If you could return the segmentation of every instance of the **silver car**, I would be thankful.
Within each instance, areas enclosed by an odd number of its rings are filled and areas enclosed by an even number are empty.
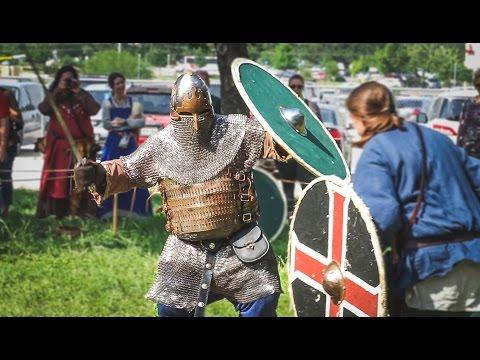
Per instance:
[[[333,137],[339,148],[341,150],[347,164],[350,166],[351,161],[352,145],[352,141],[349,137],[348,131],[343,117],[340,113],[335,106],[327,105],[319,103],[319,105],[322,121],[325,126]]]
[[[431,102],[431,98],[424,97],[408,96],[403,97],[396,97],[396,109],[399,116],[403,118],[407,121],[415,122],[418,115],[422,112],[427,112],[430,106]]]
[[[18,80],[9,78],[11,79],[0,79],[0,87],[13,91],[24,121],[24,127],[21,134],[22,140],[22,145],[31,145],[35,143],[38,138],[43,136],[46,122],[46,117],[39,112],[38,105],[44,98],[45,94],[42,87],[38,82]]]
[[[99,145],[103,146],[108,135],[108,131],[103,127],[103,109],[101,108],[96,115],[92,116],[91,117],[92,124],[94,132],[95,140]],[[111,90],[107,84],[91,84],[84,87],[85,90],[91,94],[99,105],[102,105],[103,101],[111,96]]]

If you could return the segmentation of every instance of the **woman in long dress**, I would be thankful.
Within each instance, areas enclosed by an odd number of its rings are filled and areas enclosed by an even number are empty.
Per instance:
[[[145,123],[142,107],[140,103],[136,102],[130,97],[126,95],[126,79],[121,73],[113,73],[109,75],[108,81],[109,85],[112,90],[111,96],[104,100],[102,107],[102,111],[103,125],[109,132],[102,154],[101,161],[113,160],[133,153],[137,148],[137,132]],[[147,199],[149,196],[148,190],[144,189],[135,189],[118,195],[119,216],[126,216],[135,215],[140,216],[147,216],[152,214],[151,206]],[[112,216],[113,212],[113,198],[108,198],[99,210],[101,218],[108,218]]]
[[[87,191],[79,192],[74,191],[69,169],[73,169],[76,162],[69,143],[61,125],[54,112],[47,98],[37,107],[41,113],[50,117],[47,130],[43,169],[42,171],[37,212],[38,218],[43,218],[52,214],[60,218],[69,215],[95,215],[96,211],[94,203]],[[76,146],[82,157],[91,157],[91,150],[95,148],[94,134],[90,116],[94,115],[100,110],[100,106],[88,92],[80,88],[78,72],[71,66],[65,66],[57,71],[55,78],[49,90],[60,113],[75,142]]]

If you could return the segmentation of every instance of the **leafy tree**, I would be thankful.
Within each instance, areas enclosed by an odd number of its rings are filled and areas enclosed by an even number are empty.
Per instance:
[[[376,66],[376,60],[374,56],[372,55],[360,55],[358,59],[354,60],[350,65],[350,73],[354,76],[359,73],[368,71],[370,67],[375,66]]]
[[[425,72],[437,74],[441,81],[448,81],[454,77],[454,68],[456,63],[457,71],[457,81],[467,81],[471,80],[472,72],[464,66],[464,61],[465,57],[464,50],[460,51],[458,44],[413,44],[408,47],[409,61],[408,65],[411,71],[419,74],[423,77]]]
[[[384,73],[396,73],[405,72],[408,70],[409,56],[406,44],[396,44],[390,43],[385,45],[382,49],[379,49],[374,53],[375,63],[380,72]]]
[[[334,81],[339,72],[338,66],[336,61],[329,59],[325,59],[322,63],[325,69],[328,79]]]
[[[284,43],[278,44],[275,48],[274,53],[272,59],[272,64],[275,68],[280,69],[293,69],[297,67],[298,59],[294,52],[294,48],[291,44]]]
[[[126,77],[131,78],[137,77],[138,57],[127,51],[123,51],[119,53],[115,50],[107,50],[98,52],[85,62],[84,67],[84,72],[89,74],[104,75],[116,71],[123,73]],[[140,78],[151,78],[152,74],[148,67],[150,66],[145,61],[141,61],[140,66]]]

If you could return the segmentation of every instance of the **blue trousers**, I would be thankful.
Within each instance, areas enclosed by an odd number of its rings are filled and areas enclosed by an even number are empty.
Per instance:
[[[240,317],[276,317],[276,310],[279,297],[279,293],[275,293],[248,303],[238,303],[230,300],[235,307],[236,311],[238,311]],[[190,312],[184,309],[180,309],[172,307],[159,303],[158,302],[157,308],[159,317],[194,317],[194,310],[190,311]],[[218,300],[220,300],[224,297],[214,294],[210,294],[208,304]]]

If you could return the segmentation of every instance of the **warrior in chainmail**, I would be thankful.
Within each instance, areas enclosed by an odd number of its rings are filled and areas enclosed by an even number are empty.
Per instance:
[[[100,163],[85,161],[75,169],[75,180],[79,189],[94,184],[97,190],[91,192],[98,204],[113,194],[128,191],[134,187],[145,188],[156,187],[163,197],[169,235],[159,260],[156,278],[146,297],[157,303],[159,316],[203,316],[206,304],[225,298],[234,304],[241,316],[275,316],[278,299],[281,289],[275,255],[256,223],[259,212],[251,171],[256,159],[263,158],[285,159],[289,156],[279,148],[257,120],[241,115],[214,115],[209,90],[198,75],[184,74],[179,77],[173,87],[171,99],[171,124],[152,137],[135,152],[119,159]]]

